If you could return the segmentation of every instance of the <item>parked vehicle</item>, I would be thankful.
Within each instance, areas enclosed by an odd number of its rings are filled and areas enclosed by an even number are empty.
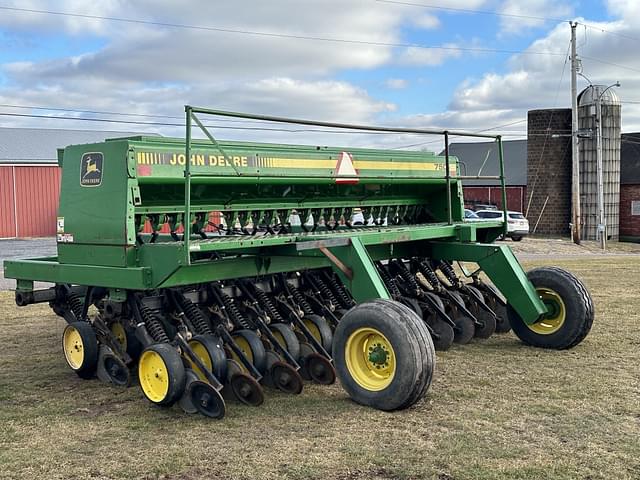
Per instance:
[[[498,210],[498,209],[497,205],[489,204],[476,204],[473,206],[473,210],[477,212],[481,210],[494,210],[492,211]]]
[[[472,210],[465,208],[464,211],[464,217],[466,221],[475,221],[480,220],[480,217]]]
[[[514,241],[521,241],[524,236],[529,234],[529,223],[528,221],[521,212],[512,211],[508,211],[507,228],[508,231],[507,236],[511,238]],[[500,210],[480,210],[475,212],[481,220],[502,221],[504,220],[504,212]]]

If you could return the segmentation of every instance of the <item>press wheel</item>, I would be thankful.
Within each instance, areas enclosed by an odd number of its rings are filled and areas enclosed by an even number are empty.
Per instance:
[[[226,356],[222,347],[222,343],[220,339],[211,335],[196,335],[188,342],[193,352],[209,371],[213,373],[220,382],[224,382],[226,378],[226,371],[227,367]],[[191,367],[202,381],[207,381],[206,376],[190,358],[187,356],[185,357]]]
[[[142,353],[138,363],[138,375],[141,388],[146,398],[153,403],[162,406],[170,406],[176,402],[184,392],[186,378],[184,365],[178,351],[170,344],[161,343],[149,346]]]
[[[64,330],[62,340],[62,346],[66,361],[69,367],[80,377],[85,379],[92,378],[95,374],[98,361],[98,342],[94,331],[89,323],[82,321],[76,321],[67,325]]]

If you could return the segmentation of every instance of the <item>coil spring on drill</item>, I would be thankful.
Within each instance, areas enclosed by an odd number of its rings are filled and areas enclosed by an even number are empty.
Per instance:
[[[324,297],[330,301],[332,305],[336,305],[340,304],[331,290],[322,279],[314,275],[313,278],[321,293]]]
[[[355,305],[353,300],[352,300],[333,274],[329,273],[326,276],[329,285],[339,300],[343,308],[350,308]]]
[[[189,319],[193,325],[195,329],[197,334],[204,335],[212,334],[213,333],[209,325],[204,316],[200,310],[190,299],[186,298],[182,298],[180,302],[185,315]]]
[[[441,270],[452,285],[456,286],[459,284],[459,280],[454,270],[452,265],[445,261],[440,261],[438,265],[439,269]]]
[[[223,291],[219,290],[219,295],[223,303],[223,306],[227,312],[232,322],[237,326],[239,326],[243,329],[250,329],[253,327],[240,312],[234,302],[232,298]]]
[[[84,302],[77,294],[71,293],[67,298],[67,302],[69,306],[73,312],[75,316],[78,321],[83,321],[87,319],[82,318]]]
[[[254,286],[255,293],[258,301],[262,307],[266,310],[270,317],[272,321],[277,322],[284,322],[284,320],[267,295],[263,290],[256,286]]]
[[[161,343],[169,343],[169,339],[163,326],[159,319],[154,315],[150,308],[144,305],[140,305],[140,314],[145,324],[146,328],[150,335],[156,342]]]
[[[441,287],[440,281],[437,276],[435,272],[431,267],[426,260],[423,259],[417,262],[418,269],[434,289],[437,290]]]
[[[397,285],[394,279],[393,280],[384,267],[380,262],[376,262],[376,266],[381,277],[387,288],[394,297],[400,297],[401,293],[397,286]]]
[[[406,266],[402,260],[397,260],[393,262],[399,274],[406,283],[413,289],[417,291],[420,289],[414,277],[411,273],[406,267]]]
[[[298,306],[303,310],[306,315],[314,314],[313,310],[307,301],[299,290],[288,282],[287,286],[293,297]]]

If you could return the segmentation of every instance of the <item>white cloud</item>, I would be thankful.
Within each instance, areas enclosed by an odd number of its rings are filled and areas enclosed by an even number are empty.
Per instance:
[[[418,27],[424,29],[434,29],[440,27],[440,21],[438,17],[434,15],[427,13],[417,15],[417,16],[413,18],[412,23]]]
[[[185,103],[245,111],[346,121],[371,122],[379,115],[394,111],[395,105],[372,97],[364,90],[344,81],[333,80],[334,73],[347,69],[370,69],[394,64],[394,47],[287,38],[111,21],[89,18],[4,11],[0,19],[5,34],[26,37],[34,31],[47,35],[66,36],[66,40],[82,45],[82,39],[100,37],[102,45],[95,50],[88,46],[83,54],[57,58],[49,56],[1,65],[0,99],[5,103],[75,108],[144,114],[179,115]],[[419,24],[424,28],[436,26],[435,14],[423,11],[416,16],[416,9],[366,0],[310,0],[303,3],[296,0],[214,2],[194,0],[187,7],[172,0],[108,0],[86,4],[81,0],[13,0],[8,4],[20,8],[68,12],[206,27],[313,37],[354,39],[368,42],[401,43],[403,27]],[[409,65],[436,65],[457,53],[453,51],[436,51],[420,54],[411,50],[403,54]],[[448,5],[471,7],[479,6],[485,0],[449,0]],[[102,128],[102,124],[68,122],[55,125]],[[11,124],[18,122],[42,124],[42,120],[12,119]],[[388,86],[401,87],[401,82],[396,81]],[[173,128],[157,126],[165,132]]]
[[[457,49],[458,45],[451,43],[447,43],[438,48],[406,47],[399,56],[398,61],[399,65],[416,66],[429,66],[431,67],[440,65],[450,58],[458,58],[462,55],[461,51]]]
[[[394,89],[403,89],[407,87],[409,82],[405,79],[397,78],[390,78],[385,81],[385,85],[387,88]]]
[[[563,19],[568,18],[572,15],[572,9],[570,5],[560,0],[504,0],[497,12],[511,16],[500,17],[501,31],[503,33],[514,34],[523,33],[531,28],[540,27],[549,22],[545,18]]]
[[[430,122],[451,128],[477,128],[508,123],[526,118],[527,110],[543,108],[570,108],[569,62],[564,59],[569,45],[570,29],[567,23],[559,24],[543,37],[533,41],[523,54],[512,56],[506,64],[506,73],[487,72],[480,78],[469,78],[459,84],[445,113],[421,117],[426,124]],[[622,124],[623,131],[640,131],[640,106],[633,104],[624,104],[625,100],[640,101],[640,76],[640,58],[637,54],[639,43],[633,38],[640,38],[640,26],[636,16],[625,17],[618,20],[601,23],[579,19],[594,28],[579,27],[579,55],[582,59],[584,73],[595,84],[609,85],[619,80],[623,86],[616,91],[623,103]],[[586,87],[586,82],[579,76],[579,89]],[[532,52],[549,52],[557,55],[539,55]],[[633,8],[619,10],[630,15]],[[510,132],[517,127],[506,127]],[[521,124],[516,129],[523,129]]]

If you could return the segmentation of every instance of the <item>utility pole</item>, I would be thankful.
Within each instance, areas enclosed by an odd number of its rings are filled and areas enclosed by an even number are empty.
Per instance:
[[[581,236],[580,188],[579,162],[578,114],[577,95],[577,75],[578,63],[576,49],[576,32],[577,22],[571,22],[571,90],[572,112],[572,237],[574,243],[580,244]]]

